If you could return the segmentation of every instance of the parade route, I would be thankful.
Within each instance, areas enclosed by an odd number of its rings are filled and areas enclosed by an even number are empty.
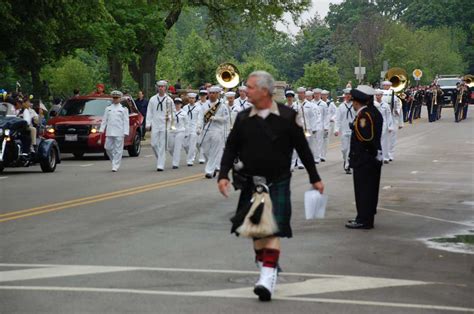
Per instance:
[[[332,137],[327,162],[317,165],[329,198],[326,219],[307,222],[304,217],[303,194],[309,187],[305,170],[295,170],[292,182],[293,218],[294,238],[282,241],[281,265],[283,269],[272,303],[259,303],[251,291],[258,274],[249,241],[229,235],[230,221],[239,197],[234,191],[227,200],[218,193],[215,180],[204,179],[203,164],[188,168],[183,159],[179,169],[171,170],[169,157],[164,172],[155,172],[156,161],[149,146],[145,146],[139,158],[125,156],[119,172],[111,173],[109,161],[103,160],[102,155],[87,155],[79,161],[65,154],[55,173],[44,174],[35,168],[7,169],[0,178],[0,313],[355,313],[474,313],[474,250],[471,244],[459,251],[428,244],[432,238],[474,234],[474,121],[471,117],[458,124],[453,123],[451,110],[446,109],[440,122],[430,123],[423,119],[400,130],[395,162],[383,166],[378,213],[373,230],[347,230],[343,224],[355,214],[352,177],[343,172],[337,138]]]

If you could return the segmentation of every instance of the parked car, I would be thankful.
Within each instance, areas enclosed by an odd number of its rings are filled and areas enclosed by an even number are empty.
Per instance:
[[[453,96],[455,93],[457,87],[456,84],[461,82],[461,78],[459,76],[453,75],[440,75],[436,80],[436,84],[438,84],[443,92],[444,106],[452,106],[453,104]]]
[[[77,158],[81,158],[84,154],[93,153],[105,153],[104,145],[105,141],[105,134],[100,135],[99,130],[105,109],[108,106],[112,103],[112,98],[109,94],[102,96],[80,96],[68,99],[63,105],[57,116],[49,119],[44,134],[45,138],[56,139],[62,153],[71,153]],[[144,118],[137,109],[133,99],[129,96],[123,96],[121,104],[129,110],[130,134],[124,139],[124,149],[128,150],[129,156],[134,157],[139,156],[141,149],[141,126]]]

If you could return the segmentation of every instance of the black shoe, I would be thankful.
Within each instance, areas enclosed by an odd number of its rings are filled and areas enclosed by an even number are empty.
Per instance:
[[[350,168],[347,169],[345,169],[345,173],[350,175],[351,174],[353,173],[351,172]]]
[[[187,164],[188,167],[192,167],[194,165],[192,164]]]
[[[322,158],[321,157],[321,162],[325,162],[326,160]]]
[[[346,222],[350,223],[354,223],[358,221],[355,219],[350,219]]]
[[[374,228],[373,225],[365,224],[358,222],[350,222],[345,224],[345,227],[351,229],[372,229]]]
[[[298,169],[305,169],[304,166],[298,166]]]
[[[263,286],[261,285],[255,286],[254,291],[254,292],[259,298],[259,300],[264,302],[271,301],[271,292]]]
[[[205,176],[205,178],[210,179],[214,178],[213,177],[213,174],[210,174],[206,173]]]
[[[157,171],[160,172],[164,171],[164,169],[158,168],[157,167]]]
[[[204,164],[206,162],[202,161],[199,161],[199,164]]]
[[[383,163],[385,164],[389,164],[389,161],[388,160],[384,160]]]
[[[178,169],[180,167],[176,166],[173,166],[172,169]]]
[[[389,162],[392,162],[393,160],[394,159],[389,159]]]

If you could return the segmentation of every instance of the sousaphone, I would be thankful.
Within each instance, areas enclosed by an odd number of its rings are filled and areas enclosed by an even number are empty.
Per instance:
[[[239,84],[240,80],[240,73],[238,69],[234,64],[230,63],[222,63],[217,67],[216,72],[216,78],[219,84],[223,87],[228,89],[233,88]]]

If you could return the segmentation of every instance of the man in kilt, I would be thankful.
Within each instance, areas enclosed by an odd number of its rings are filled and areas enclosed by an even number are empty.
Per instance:
[[[232,220],[233,224],[231,232],[239,234],[238,229],[242,222],[242,218],[248,213],[253,193],[258,190],[256,179],[265,181],[271,201],[271,208],[277,228],[276,232],[264,237],[253,237],[253,243],[257,263],[260,269],[260,277],[254,288],[254,292],[261,301],[269,301],[274,290],[277,278],[277,270],[280,251],[280,237],[292,238],[292,232],[290,224],[291,214],[290,188],[292,152],[295,148],[307,171],[313,188],[323,194],[324,186],[315,167],[314,159],[303,131],[298,113],[283,105],[279,105],[271,99],[274,89],[274,79],[269,73],[262,71],[257,71],[250,74],[247,81],[247,90],[249,99],[254,106],[239,113],[227,141],[222,159],[218,181],[218,187],[221,193],[227,197],[230,186],[229,171],[233,169],[234,184],[241,192],[236,215]]]

